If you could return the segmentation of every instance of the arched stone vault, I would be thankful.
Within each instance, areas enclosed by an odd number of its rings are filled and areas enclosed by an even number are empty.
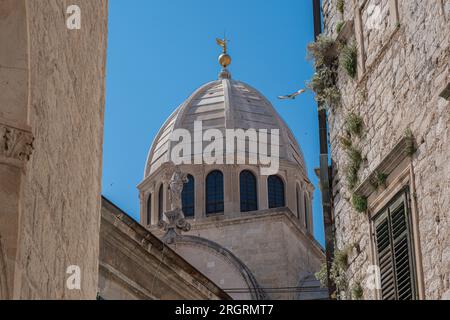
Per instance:
[[[254,276],[248,267],[237,257],[229,250],[210,240],[195,236],[183,235],[178,239],[174,247],[175,251],[182,253],[183,257],[201,272],[206,275],[212,280],[219,282],[216,284],[227,287],[227,284],[220,283],[220,278],[224,276],[218,271],[211,271],[214,267],[208,266],[208,261],[201,261],[194,259],[202,254],[199,254],[202,252],[209,252],[216,256],[222,261],[232,267],[234,274],[228,276],[235,278],[241,278],[246,286],[239,286],[239,288],[227,288],[230,289],[242,289],[242,293],[236,292],[230,292],[229,294],[236,299],[241,299],[262,300],[267,298],[266,294],[260,287]],[[186,249],[190,247],[192,251]]]

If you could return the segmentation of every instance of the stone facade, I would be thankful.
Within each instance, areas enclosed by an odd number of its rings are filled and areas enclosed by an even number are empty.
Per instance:
[[[349,245],[355,248],[349,257],[350,266],[347,272],[350,287],[358,281],[365,279],[368,266],[375,264],[371,219],[400,188],[407,186],[411,193],[412,229],[419,299],[442,299],[450,287],[450,165],[450,104],[443,93],[450,80],[449,66],[450,56],[449,40],[450,34],[450,1],[444,0],[429,1],[411,0],[406,1],[390,0],[345,0],[343,16],[337,9],[337,0],[323,0],[325,34],[336,39],[338,35],[336,29],[339,21],[345,21],[352,27],[345,37],[347,42],[356,42],[358,49],[358,73],[355,79],[350,78],[344,70],[339,70],[338,86],[342,94],[342,106],[330,109],[329,123],[333,172],[333,197],[337,247],[341,249]],[[345,180],[346,153],[339,140],[345,133],[344,118],[352,112],[358,114],[364,120],[364,135],[356,142],[361,149],[365,161],[359,173],[360,187],[355,190],[362,193],[370,175],[380,166],[388,167],[397,151],[396,147],[405,135],[405,131],[409,128],[415,140],[416,150],[411,156],[404,157],[389,173],[386,188],[365,194],[368,198],[367,214],[356,213],[350,202],[352,193]],[[366,289],[363,297],[367,299],[380,299],[378,291]]]
[[[24,0],[2,0],[0,7],[0,112],[0,299],[95,299],[97,291],[100,221],[101,165],[102,153],[107,23],[107,1],[78,0],[74,1],[48,0],[44,1]],[[74,3],[81,8],[81,30],[69,30],[66,26],[67,8]],[[79,266],[81,271],[81,290],[69,290],[66,286],[67,268],[72,265]]]

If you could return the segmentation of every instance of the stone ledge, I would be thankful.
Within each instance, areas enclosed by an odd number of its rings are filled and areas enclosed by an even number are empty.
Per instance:
[[[414,144],[414,139],[411,137],[403,137],[391,151],[380,163],[376,168],[360,185],[356,188],[355,193],[360,196],[368,198],[371,194],[375,191],[373,187],[373,182],[376,181],[376,175],[379,173],[385,174],[389,176],[402,161],[410,155],[412,144]]]

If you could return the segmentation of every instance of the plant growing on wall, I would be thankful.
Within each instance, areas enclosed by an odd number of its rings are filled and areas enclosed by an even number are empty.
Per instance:
[[[364,292],[362,286],[360,282],[355,282],[355,283],[352,287],[352,299],[355,300],[361,300],[363,297]]]
[[[341,97],[340,91],[338,89],[335,84],[335,80],[336,76],[335,72],[328,68],[319,68],[316,72],[307,87],[316,93],[316,101],[325,108],[329,108],[334,105],[339,105]]]
[[[314,43],[308,44],[308,58],[314,60],[316,71],[308,85],[308,86],[316,95],[316,100],[321,107],[328,108],[340,105],[341,95],[339,90],[336,85],[337,79],[337,65],[338,67],[336,49],[337,47],[334,40],[321,34]]]
[[[324,35],[319,35],[316,41],[309,44],[307,48],[308,54],[308,59],[314,60],[316,67],[320,67],[324,66],[331,67],[336,64],[336,56],[334,52],[335,50],[335,41],[331,38]]]
[[[360,137],[362,135],[362,131],[364,124],[362,118],[358,115],[354,113],[350,113],[346,118],[345,121],[345,125],[344,123],[345,128],[349,134]]]
[[[371,184],[374,189],[377,190],[381,187],[386,187],[386,183],[388,175],[384,173],[380,172],[376,171],[378,172],[375,172],[374,177],[370,180]]]
[[[320,281],[321,287],[326,288],[328,284],[327,281],[327,267],[326,263],[323,263],[321,266],[319,271],[315,273],[315,278]]]
[[[352,145],[348,148],[346,149],[347,155],[349,160],[345,171],[346,171],[346,178],[348,185],[350,189],[354,189],[359,181],[358,177],[358,173],[360,169],[362,162],[362,156],[361,151]]]
[[[345,0],[337,0],[337,4],[336,5],[338,12],[342,15],[344,14],[345,4]]]
[[[367,198],[361,196],[355,193],[354,193],[352,197],[352,204],[355,210],[360,213],[364,213],[367,209],[368,201],[367,203]]]
[[[339,34],[341,32],[344,25],[344,23],[345,22],[341,21],[337,23],[336,28],[336,32]]]
[[[358,174],[359,168],[357,167],[352,163],[350,163],[346,168],[346,179],[348,186],[350,189],[354,189],[357,185],[359,181]]]
[[[344,127],[347,137],[340,137],[341,145],[347,154],[348,158],[348,162],[345,169],[346,179],[349,189],[353,190],[357,185],[359,181],[358,174],[362,164],[363,158],[361,150],[354,145],[352,138],[362,136],[364,124],[362,118],[358,115],[354,113],[350,113],[345,119],[344,123]]]
[[[346,292],[348,288],[346,274],[348,267],[348,263],[349,247],[347,247],[341,250],[335,250],[330,272],[330,277],[336,286],[336,290],[338,298],[342,292]],[[316,279],[318,279],[323,287],[327,287],[327,275],[326,264],[324,263],[321,267],[320,271],[315,274]]]
[[[344,148],[346,150],[350,149],[352,146],[352,142],[349,138],[342,136],[339,139],[340,143],[343,149]]]
[[[355,43],[349,45],[345,44],[342,46],[339,58],[339,63],[341,67],[345,70],[350,77],[355,78],[357,73],[357,48]]]
[[[345,0],[337,0],[336,7],[338,12],[339,12],[343,21],[344,18]],[[339,34],[341,31],[344,24],[344,23],[345,22],[341,21],[337,23],[336,28],[336,32]]]

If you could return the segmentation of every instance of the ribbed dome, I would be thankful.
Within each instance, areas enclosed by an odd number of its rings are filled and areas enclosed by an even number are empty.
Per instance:
[[[176,142],[170,142],[171,133],[177,128],[189,130],[194,138],[194,121],[202,121],[203,130],[214,128],[220,130],[225,135],[225,129],[276,129],[280,129],[280,160],[285,160],[301,167],[306,174],[306,168],[301,150],[291,131],[275,110],[269,101],[259,92],[245,83],[229,79],[222,79],[205,84],[192,94],[190,98],[177,108],[162,127],[154,140],[148,156],[145,172],[145,178],[153,173],[163,164],[169,161],[171,149]]]

